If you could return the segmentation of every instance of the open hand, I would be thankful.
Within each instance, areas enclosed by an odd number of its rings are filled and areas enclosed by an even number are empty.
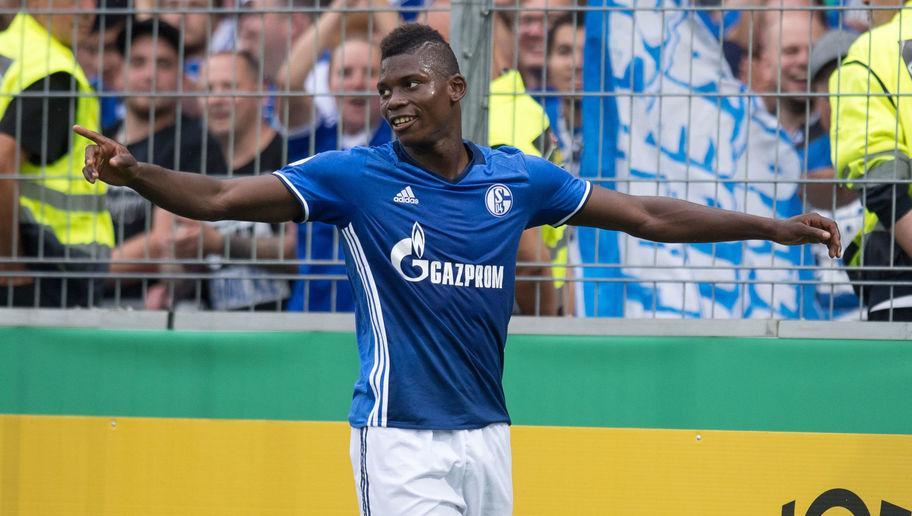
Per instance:
[[[816,213],[806,213],[780,222],[775,240],[778,243],[788,245],[797,245],[809,243],[820,243],[827,246],[829,258],[841,257],[841,243],[839,230],[835,221],[824,217]]]
[[[117,186],[128,186],[130,182],[135,176],[136,159],[124,146],[100,134],[76,124],[73,128],[73,131],[95,143],[87,147],[85,157],[85,165],[83,169],[83,174],[87,181],[94,184],[99,179],[105,183]]]

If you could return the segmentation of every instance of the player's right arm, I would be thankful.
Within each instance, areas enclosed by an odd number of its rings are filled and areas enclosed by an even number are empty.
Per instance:
[[[179,215],[198,220],[221,220],[225,219],[277,223],[302,218],[302,208],[285,186],[275,176],[265,175],[224,180],[193,173],[178,172],[151,164],[138,162],[124,146],[102,135],[77,125],[73,131],[95,143],[87,148],[83,173],[87,181],[94,183],[97,179],[112,185],[129,187],[158,206]]]

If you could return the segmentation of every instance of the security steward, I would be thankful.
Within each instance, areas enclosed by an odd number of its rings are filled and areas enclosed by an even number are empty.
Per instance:
[[[89,306],[103,293],[102,284],[114,241],[112,222],[104,202],[105,186],[88,184],[81,176],[87,140],[73,137],[70,128],[75,124],[99,128],[99,103],[70,47],[80,33],[89,30],[94,18],[95,0],[29,0],[0,33],[0,306],[30,306],[53,307]],[[87,14],[59,14],[60,11],[78,12]]]

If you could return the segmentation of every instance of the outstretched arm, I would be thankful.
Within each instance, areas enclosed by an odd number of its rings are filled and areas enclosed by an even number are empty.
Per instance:
[[[195,173],[177,172],[151,164],[138,162],[123,145],[97,133],[77,125],[73,127],[76,133],[93,141],[94,145],[87,147],[83,174],[90,183],[100,180],[112,185],[129,187],[158,206],[176,214],[199,220],[219,220],[226,219],[276,223],[294,220],[302,215],[301,208],[279,179],[268,175],[222,180]]]
[[[784,220],[779,220],[703,206],[690,202],[664,197],[633,196],[599,187],[593,186],[590,198],[582,209],[567,223],[622,231],[641,238],[662,242],[696,243],[759,239],[768,240],[787,245],[819,243],[827,245],[830,257],[838,257],[841,253],[840,235],[836,223],[817,214],[810,213]]]

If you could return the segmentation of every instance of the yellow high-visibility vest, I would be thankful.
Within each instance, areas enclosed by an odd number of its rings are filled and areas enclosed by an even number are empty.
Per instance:
[[[106,186],[100,182],[93,185],[85,180],[82,173],[85,150],[91,142],[72,133],[68,153],[51,163],[36,165],[22,158],[18,172],[27,178],[19,181],[19,205],[20,225],[29,224],[37,226],[45,241],[53,238],[71,255],[107,258],[115,242],[111,217],[105,205]],[[19,13],[5,31],[0,32],[0,119],[4,115],[14,97],[31,85],[54,73],[65,72],[75,78],[78,96],[73,122],[93,130],[99,130],[100,107],[93,90],[71,51],[56,39],[29,14]],[[22,124],[41,124],[41,120],[22,120]]]
[[[834,71],[829,80],[830,101],[832,108],[831,139],[832,160],[839,177],[850,181],[849,186],[857,190],[863,190],[866,180],[885,183],[912,178],[912,68],[912,2],[908,2],[890,21],[859,36],[850,48],[840,68]],[[865,235],[886,229],[873,211],[866,210],[863,227],[845,255],[849,265],[860,266],[865,244]],[[912,183],[907,193],[912,196]]]
[[[526,93],[523,80],[519,72],[515,70],[508,70],[493,80],[490,85],[488,129],[488,146],[493,147],[505,145],[517,148],[526,154],[538,157],[544,157],[557,164],[562,166],[560,153],[555,143],[547,140],[550,122],[542,106]],[[560,289],[565,285],[564,279],[567,274],[568,251],[566,233],[566,226],[554,227],[546,225],[541,227],[541,234],[543,241],[550,251],[555,288]],[[547,156],[542,156],[541,147],[546,147],[550,149]]]

